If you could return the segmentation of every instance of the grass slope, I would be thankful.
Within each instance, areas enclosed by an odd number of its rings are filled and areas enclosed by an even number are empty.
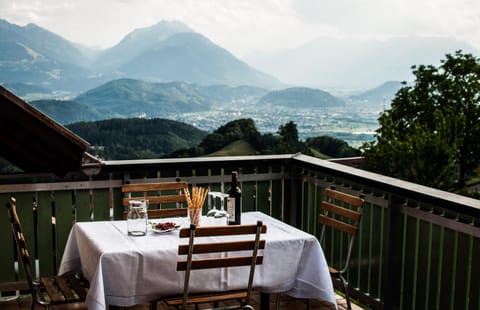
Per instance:
[[[231,143],[225,147],[215,152],[208,155],[209,156],[233,156],[250,155],[254,155],[258,153],[257,150],[254,149],[251,144],[244,140],[238,140]]]

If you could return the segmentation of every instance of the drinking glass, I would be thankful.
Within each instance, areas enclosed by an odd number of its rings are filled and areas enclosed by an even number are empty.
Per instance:
[[[225,209],[225,199],[229,195],[221,192],[208,192],[208,205],[209,211],[207,212],[207,216],[218,218],[227,217],[227,213]],[[216,208],[218,203],[220,204],[220,209]]]
[[[133,200],[129,202],[129,210],[127,216],[127,227],[128,235],[137,236],[143,236],[147,233],[148,215],[147,211],[148,209],[148,201],[139,201]]]

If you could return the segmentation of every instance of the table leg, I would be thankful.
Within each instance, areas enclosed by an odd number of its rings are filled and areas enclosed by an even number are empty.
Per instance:
[[[270,305],[270,294],[266,293],[260,293],[260,309],[264,310],[268,310]]]

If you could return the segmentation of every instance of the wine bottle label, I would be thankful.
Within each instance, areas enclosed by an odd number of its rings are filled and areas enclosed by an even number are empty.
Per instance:
[[[235,221],[235,198],[233,197],[228,197],[227,204],[228,221],[231,222]]]

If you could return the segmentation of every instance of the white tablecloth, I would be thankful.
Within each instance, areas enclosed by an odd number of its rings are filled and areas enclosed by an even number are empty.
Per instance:
[[[60,267],[59,274],[75,270],[81,270],[91,285],[86,301],[89,309],[105,309],[107,304],[119,306],[129,306],[147,302],[163,296],[182,293],[184,273],[176,271],[177,252],[179,243],[178,230],[161,234],[149,231],[146,236],[138,237],[127,236],[126,221],[110,221],[108,222],[84,222],[75,224],[70,233]],[[267,225],[266,242],[263,264],[256,267],[254,284],[255,288],[266,293],[283,292],[293,297],[308,298],[320,298],[335,304],[332,284],[323,252],[318,241],[315,237],[260,212],[248,212],[242,214],[242,224],[255,223],[260,220]],[[241,267],[222,271],[202,270],[192,272],[190,284],[193,292],[200,290],[217,290],[235,289],[247,282],[248,273]],[[218,219],[203,217],[200,225],[210,225],[219,224]]]

